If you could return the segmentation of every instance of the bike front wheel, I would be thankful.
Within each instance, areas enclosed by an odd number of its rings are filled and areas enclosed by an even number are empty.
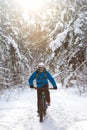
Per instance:
[[[40,116],[40,122],[43,122],[43,118],[46,116],[46,112],[47,106],[46,108],[46,103],[45,99],[43,99],[40,106],[40,114],[39,112]]]

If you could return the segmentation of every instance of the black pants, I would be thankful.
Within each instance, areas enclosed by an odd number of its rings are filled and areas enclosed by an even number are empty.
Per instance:
[[[45,85],[43,88],[45,91],[46,102],[49,103],[50,103],[50,95],[48,87],[48,85]],[[43,90],[41,89],[37,89],[37,101],[38,107],[37,105],[38,108],[38,112],[39,110],[39,106],[41,102],[41,94]]]

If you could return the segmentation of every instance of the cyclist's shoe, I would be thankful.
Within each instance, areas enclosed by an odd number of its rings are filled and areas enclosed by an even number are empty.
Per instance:
[[[37,109],[37,114],[38,112],[37,116],[39,117],[39,111]]]
[[[39,113],[38,109],[37,112],[38,113]]]
[[[48,103],[47,102],[47,106],[50,106],[52,104]]]
[[[46,110],[48,108],[48,104],[46,104]]]
[[[38,112],[37,116],[40,117],[39,113]]]

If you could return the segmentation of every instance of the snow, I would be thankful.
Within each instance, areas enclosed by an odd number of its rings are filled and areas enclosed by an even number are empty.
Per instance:
[[[87,97],[80,97],[74,88],[66,89],[59,87],[58,86],[58,90],[52,90],[50,91],[51,99],[51,105],[48,109],[47,115],[48,115],[44,122],[42,123],[39,122],[39,117],[37,117],[37,109],[36,90],[32,89],[30,89],[27,87],[23,89],[17,89],[19,88],[6,90],[1,94],[0,101],[0,130],[87,130]]]
[[[64,42],[66,37],[69,30],[70,29],[67,29],[63,32],[58,34],[56,39],[52,41],[49,45],[49,46],[52,50],[53,52],[58,48],[61,46],[62,46],[63,42]]]
[[[81,34],[82,36],[82,30],[81,29],[83,25],[83,19],[78,18],[74,23],[74,27],[75,31],[74,29],[75,35],[77,34]]]
[[[11,45],[15,48],[17,55],[18,53],[18,55],[21,60],[21,55],[19,51],[17,43],[13,40],[11,36],[7,36],[9,37],[6,36],[7,40],[8,44],[13,44]]]
[[[63,24],[59,21],[58,21],[55,27],[55,28],[51,33],[52,35],[55,34],[55,33],[57,30],[62,28],[63,26]]]

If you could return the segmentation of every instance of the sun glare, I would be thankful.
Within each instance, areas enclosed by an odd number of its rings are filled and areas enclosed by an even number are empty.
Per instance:
[[[29,21],[30,16],[37,15],[38,14],[38,12],[43,12],[45,9],[44,7],[46,7],[46,5],[48,0],[14,0],[16,2],[16,5],[18,5],[19,8],[22,9],[22,15],[24,19],[26,22]],[[29,16],[29,15],[31,15]]]
[[[27,10],[37,11],[41,9],[44,5],[45,4],[45,0],[16,0],[19,5],[23,8]]]

